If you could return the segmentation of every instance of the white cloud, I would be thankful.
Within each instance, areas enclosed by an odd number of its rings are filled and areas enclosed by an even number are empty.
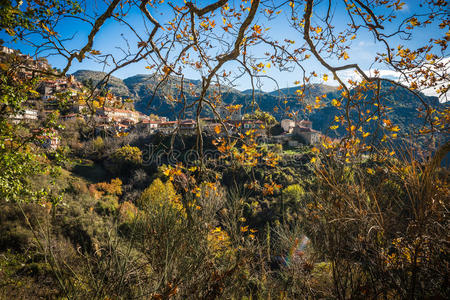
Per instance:
[[[445,79],[442,80],[435,83],[433,87],[419,89],[417,90],[428,96],[433,96],[440,97],[440,102],[445,102],[450,100],[450,91],[447,91],[445,94],[441,95],[438,94],[437,90],[441,88],[445,85],[448,85],[450,81],[449,80],[450,75],[449,72],[450,61],[450,57],[447,57],[441,60],[443,67],[438,69],[435,65],[428,65],[427,68],[431,70],[439,73],[443,75]],[[394,70],[384,69],[373,69],[371,70],[364,70],[364,72],[370,76],[376,76],[375,70],[381,78],[385,78],[390,79],[409,86],[409,85],[404,78],[401,73]],[[358,81],[362,79],[361,75],[355,70],[345,70],[338,73],[342,80],[346,82],[349,80]],[[334,79],[331,83],[338,84]]]

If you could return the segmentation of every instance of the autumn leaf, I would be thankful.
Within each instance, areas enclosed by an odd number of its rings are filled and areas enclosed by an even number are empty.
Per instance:
[[[241,232],[247,232],[248,230],[248,226],[241,226],[240,229]]]
[[[220,125],[216,125],[214,128],[214,130],[216,134],[220,134],[221,130],[221,126]]]
[[[167,75],[171,72],[171,68],[167,66],[164,66],[162,70],[163,71],[165,75]]]
[[[332,99],[331,104],[336,107],[337,107],[341,106],[341,102],[336,99]]]
[[[261,34],[262,28],[261,30],[261,26],[257,25],[254,25],[253,27],[253,31],[254,30],[256,34]]]

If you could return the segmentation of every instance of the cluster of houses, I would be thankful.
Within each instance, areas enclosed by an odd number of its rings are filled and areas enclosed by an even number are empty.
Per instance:
[[[321,132],[312,129],[312,122],[308,120],[304,120],[296,121],[289,119],[283,119],[281,122],[281,126],[283,129],[283,134],[272,137],[276,143],[280,143],[287,142],[291,146],[297,146],[301,142],[312,145],[318,143],[322,137]],[[297,139],[294,137],[298,137],[302,140]]]
[[[200,127],[203,133],[218,135],[224,135],[227,133],[233,134],[245,130],[253,129],[256,135],[265,135],[265,131],[262,120],[250,120],[226,119],[221,122],[217,119],[213,118],[200,118]],[[160,118],[159,120],[146,120],[136,125],[138,126],[139,130],[150,134],[158,133],[169,134],[177,132],[179,133],[188,135],[197,133],[198,124],[196,120],[188,119],[182,120],[170,121],[164,118]]]
[[[64,111],[67,112],[59,117],[65,121],[80,119],[95,120],[95,132],[99,135],[115,135],[135,130],[149,134],[159,133],[164,134],[180,133],[188,135],[197,133],[199,127],[204,133],[219,135],[234,134],[251,130],[258,136],[267,136],[267,131],[262,120],[243,119],[240,106],[235,106],[231,109],[225,106],[215,108],[223,120],[215,118],[200,118],[201,125],[195,120],[190,119],[171,121],[163,117],[153,118],[139,112],[129,109],[111,107],[105,103],[122,103],[122,99],[110,94],[106,97],[108,101],[96,107],[86,105],[79,97],[85,87],[71,75],[64,77],[58,77],[45,79],[40,82],[36,90],[38,94],[30,102],[33,108],[27,108],[18,114],[11,116],[12,122],[37,121],[58,109],[59,96],[63,93],[71,99],[71,108]],[[312,144],[319,142],[322,133],[312,129],[312,123],[307,120],[296,121],[284,118],[281,122],[282,134],[270,137],[271,141],[277,143],[287,143],[292,146],[298,145],[299,141],[298,136],[302,143]],[[0,53],[9,54],[14,54],[23,58],[27,65],[23,71],[26,76],[30,76],[33,70],[53,70],[45,59],[34,59],[15,50],[5,47],[0,47]],[[51,149],[56,149],[61,141],[56,132],[39,134],[43,139],[42,146]]]
[[[109,133],[114,133],[128,131],[133,128],[138,123],[149,119],[149,116],[143,114],[132,110],[118,108],[108,107],[110,103],[118,104],[122,103],[122,99],[111,94],[103,97],[103,103],[100,107],[92,105],[89,108],[84,101],[82,95],[87,93],[82,83],[78,82],[72,74],[64,77],[60,76],[48,76],[40,81],[36,89],[37,93],[29,97],[26,108],[20,112],[10,116],[13,123],[26,122],[34,122],[45,119],[49,115],[56,111],[61,111],[61,98],[68,100],[63,110],[64,114],[59,117],[64,121],[79,119],[94,119],[96,124],[96,132],[105,131]],[[13,56],[18,63],[18,76],[25,78],[31,78],[35,73],[39,72],[47,74],[56,74],[45,58],[33,59],[31,56],[23,54],[19,51],[4,46],[0,46],[0,59]],[[56,132],[39,134],[44,148],[55,149],[59,146],[60,140]],[[101,99],[100,91],[94,91],[93,99]]]
[[[51,72],[52,68],[48,62],[46,58],[39,58],[35,60],[30,56],[22,53],[20,51],[3,46],[0,46],[0,53],[4,55],[14,55],[18,60],[22,62],[20,65],[19,73],[25,77],[29,77],[37,70],[43,71],[47,71]]]

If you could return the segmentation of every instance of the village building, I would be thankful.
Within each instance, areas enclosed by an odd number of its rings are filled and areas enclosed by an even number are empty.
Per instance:
[[[34,121],[38,120],[38,111],[33,109],[26,109],[21,112],[15,115],[11,116],[11,118],[14,122],[27,121]]]
[[[310,145],[318,143],[320,141],[321,133],[309,127],[304,127],[298,125],[294,127],[292,134],[295,136],[300,136],[306,143]]]
[[[137,129],[142,132],[151,134],[155,132],[159,127],[160,121],[146,119],[138,123],[136,126]]]
[[[191,119],[189,119],[185,120],[179,121],[179,127],[181,132],[184,133],[193,133],[195,130],[197,124],[196,121],[195,121]]]
[[[173,133],[176,127],[178,122],[176,121],[167,121],[159,123],[157,132],[159,132],[163,134],[168,134]]]
[[[106,117],[107,122],[121,122],[127,119],[133,123],[135,124],[139,122],[139,113],[135,111],[121,109],[105,107],[104,108],[100,108],[96,110],[96,115],[102,117]]]
[[[292,133],[292,131],[295,126],[295,121],[290,119],[283,119],[280,124],[283,129],[284,132],[288,133]]]
[[[272,137],[272,142],[277,143],[286,143],[290,146],[296,146],[300,143],[296,137],[300,138],[302,142],[310,145],[315,144],[319,142],[322,136],[320,132],[312,129],[312,122],[308,120],[295,121],[290,119],[284,119],[280,122],[284,132],[283,134]]]
[[[70,114],[69,114],[61,116],[61,119],[64,121],[68,121],[75,120],[81,118],[78,114],[72,113]]]
[[[32,133],[36,134],[36,144],[41,147],[45,149],[51,150],[55,150],[60,146],[60,142],[61,140],[59,136],[57,131],[53,129],[45,129],[43,132],[42,129],[36,129],[32,131],[34,132]]]
[[[5,46],[1,46],[0,48],[0,52],[6,54],[14,54],[15,52],[16,51],[12,49]]]

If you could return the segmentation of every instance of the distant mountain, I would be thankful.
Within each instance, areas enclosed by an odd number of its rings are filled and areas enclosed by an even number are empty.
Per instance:
[[[189,118],[194,116],[195,107],[183,112],[183,100],[187,103],[192,103],[199,95],[201,91],[201,81],[197,80],[185,79],[181,80],[181,78],[171,76],[164,82],[160,84],[161,78],[156,75],[145,75],[140,74],[122,80],[128,88],[131,94],[136,99],[135,104],[135,109],[147,114],[152,113],[167,117],[171,119],[175,119],[180,117],[185,118]],[[232,103],[242,100],[242,93],[236,89],[224,86],[219,87],[212,84],[209,93],[209,97],[214,92],[221,93],[224,103]],[[212,112],[207,109],[203,111],[203,116],[211,116]],[[181,88],[183,88],[183,95],[181,95]],[[182,111],[182,115],[178,114]]]
[[[254,89],[256,90],[250,89],[248,89],[241,92],[242,93],[246,95],[251,95],[253,94],[253,90],[255,94],[264,94],[267,92],[263,92],[265,91]]]
[[[336,87],[322,84],[309,84],[311,85],[306,85],[305,92],[304,91],[305,96],[306,96],[310,95],[314,97],[321,94],[325,94],[336,91],[337,89]],[[289,88],[285,88],[273,91],[269,93],[270,95],[282,97],[283,96],[296,96],[296,91],[300,89],[297,87],[287,87]]]
[[[92,80],[93,84],[96,85],[103,79],[106,74],[105,72],[85,70],[79,70],[72,74],[78,81],[82,82],[86,82]],[[107,89],[111,90],[111,92],[118,96],[123,97],[129,97],[131,96],[130,92],[128,88],[122,80],[117,77],[111,76],[106,86]]]
[[[293,111],[299,111],[299,118],[309,118],[313,123],[313,128],[329,134],[338,136],[345,133],[342,128],[330,133],[328,129],[338,111],[331,103],[332,99],[338,99],[342,96],[336,87],[320,84],[309,84],[305,88],[301,102],[296,94],[298,87],[285,88],[271,92],[264,92],[256,89],[254,95],[251,90],[239,91],[233,88],[221,86],[220,91],[218,86],[212,85],[208,94],[210,99],[214,92],[220,92],[222,101],[227,104],[243,104],[243,113],[251,112],[254,107],[271,113],[279,120],[287,117],[287,113]],[[201,82],[197,80],[183,79],[183,82],[177,77],[170,77],[164,83],[160,84],[161,78],[156,75],[140,74],[122,80],[112,76],[107,86],[114,93],[120,96],[133,98],[135,109],[146,114],[152,113],[172,119],[194,117],[196,112],[196,105],[183,111],[184,103],[191,104],[197,99],[201,90]],[[380,100],[383,105],[392,107],[389,113],[390,119],[402,128],[409,129],[415,126],[419,126],[423,120],[416,117],[421,104],[417,97],[405,88],[398,87],[383,82]],[[81,70],[74,73],[75,77],[80,81],[92,79],[95,84],[104,77],[105,73],[85,70]],[[325,107],[314,110],[306,116],[303,111],[306,105],[313,103],[318,95]],[[436,97],[429,97],[422,95],[423,99],[434,106],[441,105]],[[206,106],[202,111],[202,116],[212,116],[212,112]],[[365,96],[371,97],[373,92],[365,91]],[[181,86],[182,84],[184,92],[181,96]]]

